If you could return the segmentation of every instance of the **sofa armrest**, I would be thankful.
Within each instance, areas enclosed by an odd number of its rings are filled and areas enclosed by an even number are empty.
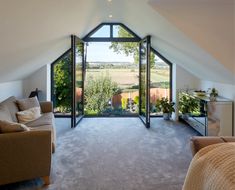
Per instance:
[[[25,131],[27,132],[8,133],[0,134],[0,185],[5,184],[31,179],[39,177],[49,176],[51,167],[51,131]]]
[[[215,144],[217,143],[234,142],[235,142],[235,137],[192,137],[191,140],[191,148],[193,156],[201,149],[209,145]]]
[[[49,101],[42,101],[44,102],[40,102],[40,106],[42,111],[42,113],[46,113],[53,112],[53,103]]]

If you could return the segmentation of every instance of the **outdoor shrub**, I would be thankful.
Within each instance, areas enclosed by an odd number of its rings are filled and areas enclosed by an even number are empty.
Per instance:
[[[103,112],[109,105],[109,101],[111,100],[114,94],[118,91],[118,87],[117,83],[113,82],[109,76],[107,75],[105,76],[100,76],[94,79],[92,77],[88,78],[85,90],[85,101],[86,103],[85,107],[86,111],[95,111],[99,114]]]
[[[127,109],[128,101],[128,99],[126,98],[122,98],[121,100],[122,104],[122,108],[123,110]]]

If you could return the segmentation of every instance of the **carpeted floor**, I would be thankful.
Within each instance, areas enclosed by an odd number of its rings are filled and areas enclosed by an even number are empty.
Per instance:
[[[148,190],[180,190],[182,186],[191,158],[191,154],[189,146],[189,140],[192,135],[198,135],[193,129],[180,123],[169,121],[165,121],[161,118],[155,118],[151,120],[151,129],[146,129],[138,118],[84,118],[77,128],[64,131],[58,137],[56,153],[53,156],[53,162],[51,178],[51,185],[42,189],[53,190]],[[6,186],[1,189],[18,189],[22,190],[35,189],[40,189],[42,181],[38,179]]]

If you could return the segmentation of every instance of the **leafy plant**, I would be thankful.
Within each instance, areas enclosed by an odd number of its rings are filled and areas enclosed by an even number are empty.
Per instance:
[[[54,86],[55,84],[54,92],[55,98],[54,102],[57,110],[60,112],[71,112],[71,100],[72,90],[71,85],[72,87],[71,74],[71,53],[68,53],[65,57],[56,63],[54,67]]]
[[[113,82],[110,77],[106,75],[107,76],[101,76],[94,79],[91,77],[86,81],[88,81],[86,85],[85,92],[85,100],[86,104],[85,106],[86,112],[96,112],[99,114],[103,112],[107,107],[108,109],[110,99],[112,98],[114,94],[118,91],[118,87],[117,83]]]
[[[135,96],[133,102],[134,100],[134,102],[138,107],[139,103],[139,96]]]
[[[182,114],[191,113],[197,110],[198,106],[198,104],[197,100],[196,100],[192,97],[184,94],[180,94],[179,99],[179,110]]]
[[[156,108],[157,110],[162,112],[165,113],[170,113],[175,112],[174,105],[176,104],[173,102],[171,102],[167,99],[169,98],[162,97],[162,98],[157,100],[156,103]]]
[[[122,109],[125,110],[127,107],[128,99],[126,98],[122,98],[121,101],[122,105]]]
[[[214,88],[213,87],[210,93],[210,96],[217,97],[218,95],[218,90],[217,90]]]

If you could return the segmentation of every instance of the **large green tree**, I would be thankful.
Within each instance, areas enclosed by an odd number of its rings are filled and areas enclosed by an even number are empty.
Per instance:
[[[133,56],[134,60],[134,61],[137,65],[139,62],[139,43],[137,42],[112,42],[109,48],[113,50],[114,52],[119,53],[117,54],[123,53],[127,56]],[[132,38],[133,36],[132,34],[127,31],[127,30],[120,26],[118,26],[118,37],[123,38],[128,38],[126,37]],[[155,63],[156,56],[155,55],[153,52],[151,52],[150,57],[150,64],[151,68],[154,67]]]

